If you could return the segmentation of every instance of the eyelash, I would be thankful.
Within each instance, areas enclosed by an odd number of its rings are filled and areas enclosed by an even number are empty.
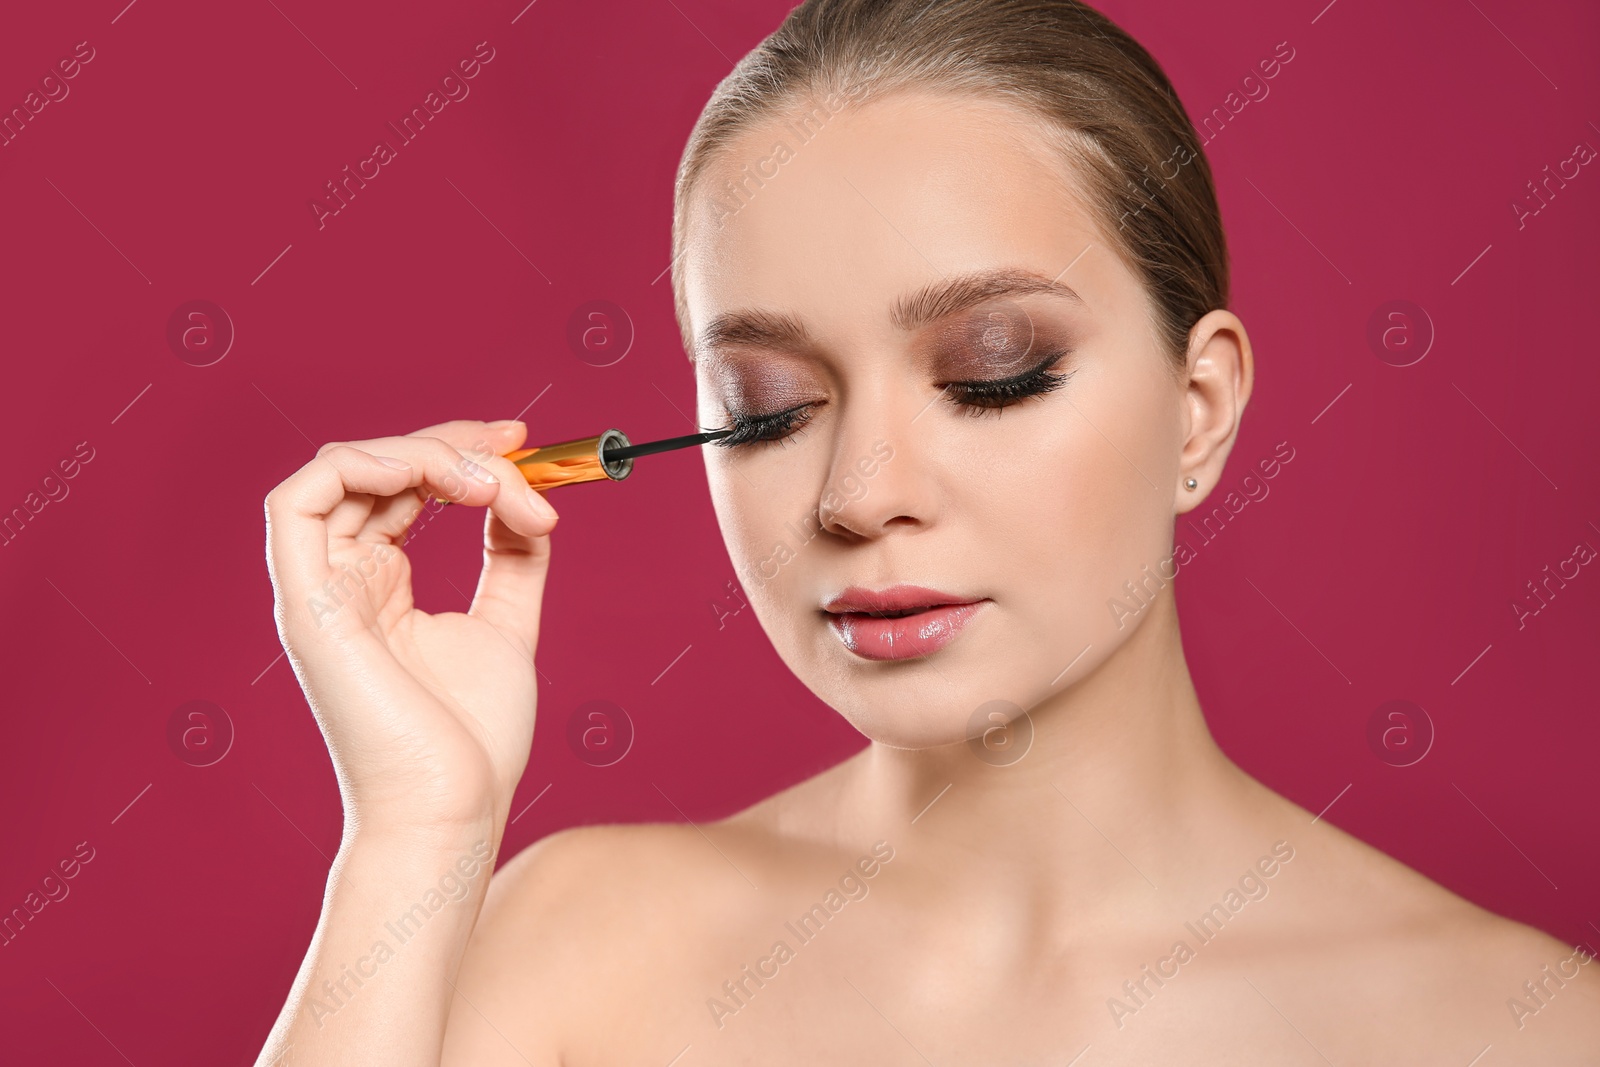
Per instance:
[[[981,417],[1027,399],[1053,391],[1066,383],[1076,371],[1054,372],[1049,369],[1067,354],[1063,349],[1051,353],[1033,369],[1009,378],[948,383],[944,391],[945,395],[960,391],[954,403],[964,415]],[[809,422],[808,409],[815,405],[808,404],[773,414],[749,417],[732,416],[729,435],[712,443],[722,447],[741,447],[765,443],[776,443],[795,435]]]

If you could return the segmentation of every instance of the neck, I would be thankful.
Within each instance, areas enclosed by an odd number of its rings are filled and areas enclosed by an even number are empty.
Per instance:
[[[1112,655],[1029,711],[1030,724],[1017,721],[981,748],[967,742],[916,751],[873,744],[858,757],[858,774],[847,792],[873,830],[917,865],[928,863],[954,893],[1000,902],[1021,893],[1042,907],[1055,900],[1070,909],[1072,925],[1086,927],[1129,912],[1128,902],[1193,881],[1198,868],[1220,864],[1224,870],[1260,844],[1238,829],[1259,787],[1220,751],[1208,730],[1183,655],[1175,608],[1169,588]]]

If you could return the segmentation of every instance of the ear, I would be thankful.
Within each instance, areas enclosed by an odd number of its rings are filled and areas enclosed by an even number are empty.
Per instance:
[[[1175,513],[1183,514],[1197,506],[1219,482],[1227,458],[1236,439],[1242,415],[1253,388],[1253,358],[1249,339],[1242,322],[1231,312],[1219,309],[1207,313],[1190,330],[1186,368],[1187,382],[1183,399],[1188,424],[1180,459],[1179,483],[1175,490]],[[1192,477],[1199,483],[1193,491],[1185,488],[1183,482]]]

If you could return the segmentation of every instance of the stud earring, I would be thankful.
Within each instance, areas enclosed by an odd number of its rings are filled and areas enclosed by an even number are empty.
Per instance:
[[[1198,485],[1197,479],[1190,477],[1184,481],[1185,488],[1191,491],[1195,490]]]

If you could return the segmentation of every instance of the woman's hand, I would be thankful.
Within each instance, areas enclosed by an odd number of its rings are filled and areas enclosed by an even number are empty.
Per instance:
[[[346,834],[446,835],[481,830],[498,837],[530,751],[536,696],[534,654],[555,513],[502,454],[523,446],[528,428],[521,422],[454,421],[395,437],[324,445],[315,458],[272,490],[266,498],[267,550],[279,635],[332,754],[346,811]],[[469,612],[429,615],[414,607],[409,562],[400,545],[429,496],[487,508],[483,570]]]

